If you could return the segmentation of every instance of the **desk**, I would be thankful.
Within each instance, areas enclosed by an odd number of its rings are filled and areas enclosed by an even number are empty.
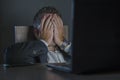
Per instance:
[[[4,71],[0,71],[0,80],[120,80],[120,73],[115,73],[99,74],[80,75],[69,73],[62,72],[53,70],[47,70],[49,69],[44,66],[39,64],[34,64],[36,65],[27,66],[15,67],[11,67]]]

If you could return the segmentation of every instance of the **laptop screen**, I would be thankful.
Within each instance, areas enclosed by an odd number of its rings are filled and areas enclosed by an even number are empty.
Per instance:
[[[120,45],[120,30],[118,20],[118,7],[115,5],[117,5],[115,1],[98,0],[98,1],[93,0],[91,1],[78,1],[76,0],[75,3],[74,12],[74,16],[73,35],[73,57],[73,68],[75,72],[79,72],[94,71],[99,71],[106,70],[110,68],[111,70],[116,68],[120,67]]]

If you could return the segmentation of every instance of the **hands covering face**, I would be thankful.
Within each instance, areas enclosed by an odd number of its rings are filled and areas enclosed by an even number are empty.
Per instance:
[[[48,44],[48,45],[52,45],[50,44],[54,43],[59,46],[62,44],[64,37],[64,30],[63,23],[60,17],[55,14],[46,14],[42,19],[41,23],[40,34],[41,39],[45,40]]]

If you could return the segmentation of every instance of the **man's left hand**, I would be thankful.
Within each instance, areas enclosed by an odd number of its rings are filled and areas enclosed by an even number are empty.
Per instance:
[[[61,46],[63,42],[64,38],[64,31],[63,22],[61,18],[55,14],[53,17],[54,33],[53,34],[54,38],[54,42],[59,46]]]

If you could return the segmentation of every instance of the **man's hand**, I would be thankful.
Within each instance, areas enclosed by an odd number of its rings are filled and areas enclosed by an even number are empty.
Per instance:
[[[54,35],[53,39],[54,37],[54,42],[59,46],[61,46],[63,42],[64,38],[64,30],[63,23],[60,17],[55,14],[54,14],[53,18],[54,32],[53,37]]]
[[[40,38],[46,41],[49,46],[52,41],[53,43],[53,26],[51,21],[52,19],[52,15],[45,15],[42,20],[41,23],[40,34]]]

